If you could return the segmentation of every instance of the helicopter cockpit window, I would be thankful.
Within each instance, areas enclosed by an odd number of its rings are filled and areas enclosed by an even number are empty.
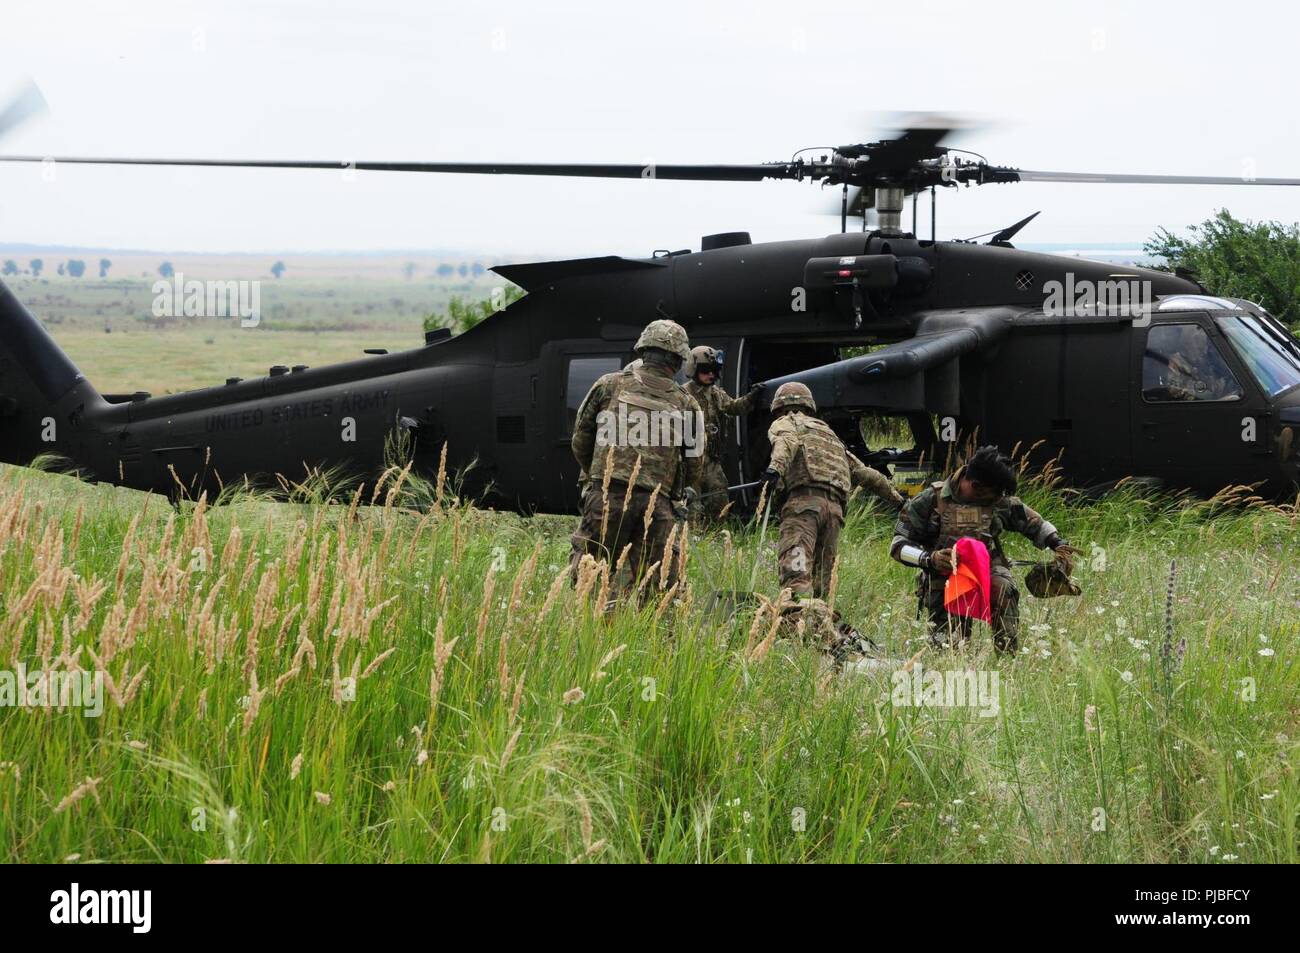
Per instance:
[[[583,400],[596,380],[605,374],[620,370],[624,363],[621,356],[607,356],[575,357],[569,359],[565,396],[568,430],[571,434],[578,410]]]
[[[1228,401],[1241,399],[1243,393],[1240,385],[1203,328],[1195,324],[1154,325],[1149,330],[1143,364],[1143,398],[1150,402],[1196,401]]]
[[[1242,315],[1217,318],[1216,322],[1261,388],[1271,397],[1300,384],[1300,358],[1295,344],[1274,326],[1254,316]]]

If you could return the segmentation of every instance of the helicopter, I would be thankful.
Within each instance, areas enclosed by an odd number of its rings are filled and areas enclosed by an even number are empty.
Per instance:
[[[1019,170],[943,144],[953,125],[927,121],[885,139],[750,165],[642,165],[97,158],[54,158],[61,163],[563,176],[718,181],[800,180],[840,187],[840,232],[826,237],[755,243],[742,231],[703,236],[699,250],[657,250],[642,258],[607,256],[497,266],[494,271],[527,293],[466,332],[428,331],[420,347],[321,367],[276,365],[264,376],[166,396],[100,393],[7,287],[0,285],[0,462],[25,465],[50,452],[70,460],[84,478],[180,497],[216,496],[222,487],[245,480],[269,486],[325,468],[342,468],[374,483],[394,434],[403,435],[416,471],[430,475],[442,461],[464,475],[461,491],[486,505],[528,512],[575,512],[580,494],[570,440],[578,407],[592,382],[632,361],[634,340],[649,321],[667,317],[725,355],[721,384],[734,394],[764,382],[763,404],[784,381],[799,380],[811,387],[820,413],[867,463],[917,488],[936,475],[953,447],[971,439],[1024,450],[1032,464],[1054,463],[1069,484],[1104,489],[1131,478],[1205,494],[1246,483],[1275,498],[1294,493],[1299,479],[1294,432],[1300,425],[1300,344],[1277,319],[1252,302],[1210,295],[1193,276],[1019,250],[1011,241],[1035,216],[972,240],[938,241],[935,232],[935,194],[946,187],[1031,182],[1300,185],[1300,180],[1160,175],[1106,175]],[[750,483],[767,464],[766,413],[735,419],[723,433],[725,470],[734,484]],[[872,451],[859,424],[867,414],[902,420],[913,446]],[[931,237],[917,237],[917,196],[930,192]],[[9,155],[0,162],[50,162],[48,157]],[[911,231],[902,228],[908,196],[912,199]]]

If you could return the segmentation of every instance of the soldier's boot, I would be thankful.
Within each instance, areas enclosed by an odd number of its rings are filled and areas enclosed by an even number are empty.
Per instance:
[[[946,612],[936,613],[932,618],[930,634],[930,643],[933,648],[955,650],[961,647],[971,638],[971,626],[969,618],[951,615]]]
[[[806,603],[812,600],[811,586],[804,580],[797,580],[791,583],[781,579],[783,592],[781,597],[787,600],[782,604],[779,599],[777,603],[782,605],[781,612],[781,624],[780,633],[782,637],[789,637],[795,633],[795,627],[803,618],[802,614]]]
[[[1018,650],[1018,635],[1020,619],[1018,601],[1018,592],[1011,588],[1004,597],[993,607],[992,614],[993,643],[996,651],[1007,654],[1015,654]]]
[[[782,635],[830,651],[836,639],[836,632],[832,619],[831,611],[824,601],[809,594],[797,595],[795,604],[786,608],[782,614]]]
[[[954,633],[946,627],[932,627],[929,640],[931,648],[938,650],[945,650],[955,648],[959,641],[954,637]]]

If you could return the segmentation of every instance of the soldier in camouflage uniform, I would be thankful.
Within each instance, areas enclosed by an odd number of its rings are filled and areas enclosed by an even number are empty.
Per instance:
[[[848,451],[829,425],[816,416],[816,406],[809,388],[799,382],[781,384],[770,406],[775,417],[767,434],[772,447],[771,461],[762,478],[771,497],[780,482],[787,494],[780,513],[781,529],[778,550],[780,586],[790,589],[795,598],[806,604],[806,614],[815,617],[820,630],[830,618],[824,602],[837,553],[839,535],[844,523],[844,508],[851,486],[863,486],[896,508],[904,501],[883,474],[869,468]]]
[[[707,518],[716,519],[728,502],[727,492],[728,482],[722,463],[724,446],[723,431],[727,418],[750,413],[763,389],[763,384],[755,383],[743,397],[732,398],[721,384],[717,383],[722,367],[721,353],[711,347],[701,345],[692,349],[687,372],[688,380],[684,388],[697,401],[704,415],[707,443],[699,480],[695,487],[701,499],[701,509]]]
[[[624,590],[640,581],[641,575],[666,557],[664,551],[676,519],[673,504],[697,477],[705,443],[702,416],[698,404],[674,380],[674,376],[690,355],[686,331],[673,321],[657,320],[647,326],[634,347],[640,360],[620,371],[604,375],[595,382],[579,409],[570,446],[582,472],[589,475],[590,485],[584,496],[581,522],[572,539],[571,569],[575,572],[583,552],[616,566],[625,549],[631,546],[615,585]],[[668,586],[675,582],[675,559],[667,571]]]
[[[1229,399],[1240,396],[1240,387],[1223,375],[1228,372],[1217,352],[1209,352],[1209,339],[1202,330],[1193,325],[1188,325],[1192,330],[1183,332],[1183,347],[1172,355],[1169,362],[1169,393],[1175,400],[1196,401],[1212,401]]]
[[[992,446],[981,447],[968,462],[945,482],[936,482],[913,498],[899,514],[890,551],[893,558],[906,565],[918,567],[918,600],[928,613],[931,626],[931,643],[937,647],[951,646],[970,638],[970,618],[949,615],[944,608],[943,595],[947,577],[953,571],[953,547],[959,538],[970,537],[984,542],[990,552],[991,584],[990,602],[994,647],[1001,652],[1014,652],[1018,646],[1019,594],[999,538],[1005,529],[1025,535],[1038,547],[1054,550],[1057,565],[1069,576],[1075,550],[1066,543],[1054,526],[1014,495],[1018,481],[1008,459]]]
[[[579,495],[580,501],[585,501],[586,496],[591,486],[591,481],[590,476],[585,469],[581,469],[578,478]],[[623,370],[627,371],[639,368],[643,366],[643,362],[641,358],[636,358],[624,366]],[[576,559],[580,557],[581,553],[578,547],[574,547],[574,552],[579,554],[571,558]]]

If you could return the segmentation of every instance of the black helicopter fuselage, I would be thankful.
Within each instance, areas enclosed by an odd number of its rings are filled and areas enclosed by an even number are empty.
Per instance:
[[[69,459],[87,478],[178,496],[216,495],[220,487],[245,479],[274,486],[276,473],[296,482],[312,470],[335,468],[372,481],[386,464],[386,446],[398,429],[410,433],[417,468],[432,474],[444,445],[464,493],[522,511],[568,512],[577,508],[577,466],[568,448],[576,409],[594,379],[631,361],[633,342],[646,323],[661,316],[680,321],[692,339],[725,350],[724,386],[734,393],[756,381],[805,380],[824,414],[861,450],[856,422],[862,414],[892,414],[908,420],[918,452],[936,460],[951,443],[973,436],[1058,462],[1075,483],[1097,483],[1133,475],[1210,493],[1227,484],[1262,483],[1274,494],[1293,492],[1297,473],[1286,428],[1300,425],[1300,396],[1266,392],[1222,331],[1223,312],[1209,306],[1195,282],[1160,272],[986,245],[924,241],[875,233],[844,233],[822,239],[752,244],[740,233],[706,238],[703,250],[638,259],[607,257],[500,267],[498,273],[526,289],[526,296],[459,336],[431,334],[424,347],[316,368],[277,367],[267,376],[169,396],[101,395],[6,287],[0,292],[0,461],[24,465],[50,452]],[[1142,386],[1151,328],[1173,323],[1201,327],[1242,387],[1230,401],[1160,401]],[[1146,283],[1147,311],[1094,309],[1058,316],[1043,304],[1054,281],[1073,288],[1119,282]],[[751,478],[765,464],[767,414],[759,411],[721,435],[727,468],[736,482]],[[845,360],[842,348],[886,345]],[[1268,317],[1241,303],[1225,303],[1260,321]],[[1170,295],[1189,304],[1161,311]]]

